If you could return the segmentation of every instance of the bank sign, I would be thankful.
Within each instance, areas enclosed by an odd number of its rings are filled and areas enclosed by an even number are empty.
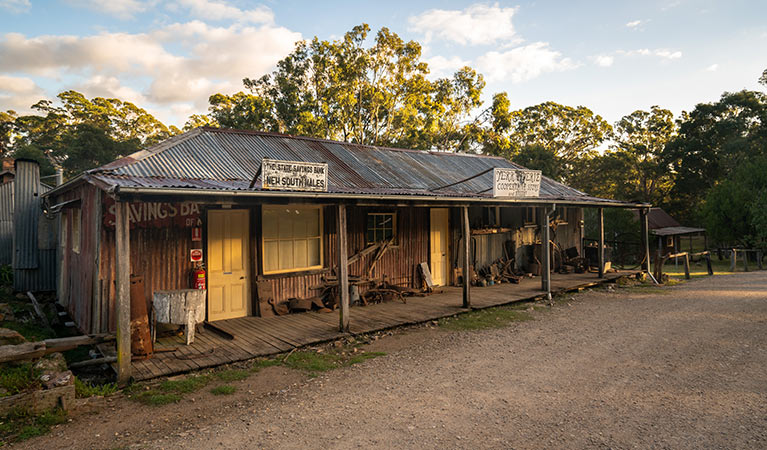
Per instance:
[[[327,191],[328,167],[327,163],[317,163],[286,161],[262,159],[262,188],[276,190],[307,191],[318,191],[323,192]]]
[[[540,193],[541,171],[503,168],[495,168],[493,172],[493,197],[538,197]]]

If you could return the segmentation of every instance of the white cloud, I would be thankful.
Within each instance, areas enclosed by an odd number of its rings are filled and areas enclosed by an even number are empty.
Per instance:
[[[673,51],[665,49],[657,49],[654,51],[654,55],[667,59],[676,59],[681,58],[683,52],[679,51]]]
[[[32,79],[25,77],[17,77],[0,74],[0,103],[2,106],[1,110],[11,109],[21,113],[27,113],[31,111],[30,107],[35,103],[44,98],[44,93],[36,84]]]
[[[453,56],[449,58],[440,55],[432,57],[426,58],[423,60],[428,63],[430,71],[430,76],[436,78],[450,76],[462,67],[470,65],[470,62],[462,59],[457,56]]]
[[[719,65],[715,63],[707,67],[705,70],[710,72],[714,72],[718,70],[719,66]]]
[[[273,12],[267,6],[260,5],[253,9],[247,10],[243,10],[230,5],[223,1],[209,0],[178,0],[177,4],[182,7],[188,9],[190,14],[195,17],[207,20],[229,20],[237,22],[252,23],[273,23],[274,19]]]
[[[631,21],[625,24],[626,27],[634,29],[636,28],[644,22],[641,20],[633,20],[635,21]]]
[[[601,67],[609,67],[613,65],[614,61],[614,57],[609,55],[597,55],[591,58],[594,62],[597,65]]]
[[[512,7],[502,8],[497,3],[492,5],[474,4],[462,10],[451,10],[433,9],[409,18],[409,31],[420,33],[425,36],[424,42],[429,42],[434,37],[464,45],[468,44],[473,45],[491,44],[501,40],[512,40],[515,35],[512,18],[517,9]]]
[[[550,72],[571,70],[579,66],[569,58],[563,58],[560,52],[550,49],[548,43],[538,42],[519,47],[503,52],[491,51],[479,57],[476,63],[480,72],[484,74],[489,81],[510,80],[514,83],[518,83],[532,79],[544,73]]]
[[[75,6],[91,9],[95,11],[104,13],[124,19],[132,18],[135,14],[143,12],[154,5],[157,2],[153,0],[67,0],[67,2]]]
[[[656,56],[665,59],[673,60],[674,59],[678,59],[682,57],[682,51],[675,51],[661,48],[652,50],[647,48],[632,50],[627,51],[625,50],[619,50],[615,53],[625,56]]]
[[[251,26],[237,24],[226,27],[216,27],[197,21],[173,24],[147,33],[105,33],[89,36],[45,36],[29,37],[16,33],[10,33],[0,36],[0,73],[21,73],[46,79],[46,84],[55,84],[57,91],[80,88],[85,95],[115,97],[136,102],[140,106],[168,119],[175,104],[183,104],[186,111],[193,104],[199,113],[207,108],[209,96],[217,92],[231,93],[242,89],[242,78],[260,76],[272,69],[277,62],[292,50],[295,42],[301,39],[301,34],[273,25]],[[60,82],[61,78],[86,80],[67,84]],[[9,101],[0,98],[0,109],[7,107]],[[187,117],[174,118],[182,123]]]
[[[29,0],[0,0],[0,9],[4,9],[8,10],[13,13],[18,13],[27,12],[31,8],[31,4]]]

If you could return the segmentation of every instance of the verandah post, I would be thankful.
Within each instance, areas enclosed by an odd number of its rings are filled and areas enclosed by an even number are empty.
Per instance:
[[[642,270],[646,271],[647,273],[651,273],[650,264],[649,239],[648,208],[641,208],[640,211],[641,238],[642,242],[642,247],[643,259]]]
[[[604,278],[605,257],[604,246],[605,242],[604,237],[604,211],[603,207],[598,209],[599,230],[598,253],[598,278]]]
[[[347,228],[346,205],[338,204],[337,231],[338,234],[337,239],[338,265],[339,269],[338,274],[340,303],[339,308],[339,330],[342,332],[349,332],[350,319],[349,314],[349,290],[348,271]]]
[[[546,292],[549,299],[551,298],[551,274],[550,235],[549,216],[550,212],[548,206],[541,208],[541,214],[540,218],[541,228],[542,259],[541,264],[541,289]]]
[[[119,385],[123,386],[129,382],[131,375],[131,345],[130,322],[130,228],[128,211],[129,203],[117,201],[116,205],[115,218],[115,248],[116,268],[115,272],[116,280],[117,346],[117,380]]]
[[[470,297],[471,271],[470,266],[471,236],[469,224],[468,206],[461,207],[463,246],[464,248],[462,265],[463,275],[463,308],[470,308],[471,304]]]

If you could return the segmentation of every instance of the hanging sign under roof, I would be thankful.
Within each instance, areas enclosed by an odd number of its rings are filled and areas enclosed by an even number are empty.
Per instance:
[[[327,163],[319,163],[288,161],[263,159],[261,168],[262,184],[262,189],[302,191],[315,191],[326,192],[328,185],[328,167]]]
[[[537,170],[516,169],[504,168],[495,168],[493,171],[493,197],[538,197],[540,193],[541,171]]]

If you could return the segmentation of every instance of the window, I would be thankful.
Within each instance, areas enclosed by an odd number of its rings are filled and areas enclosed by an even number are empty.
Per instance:
[[[396,213],[368,213],[367,217],[367,221],[366,244],[373,244],[395,238],[396,234]]]
[[[274,207],[265,205],[262,216],[263,254],[263,270],[265,274],[297,271],[322,268],[322,213],[320,207],[291,206]]]
[[[558,225],[567,225],[568,223],[568,218],[569,212],[568,208],[564,207],[557,207],[556,211],[556,215],[555,220]]]
[[[72,251],[78,254],[80,253],[81,235],[81,208],[74,208],[72,211]]]
[[[534,207],[525,207],[524,210],[524,224],[527,225],[535,224],[536,222],[536,208]]]

